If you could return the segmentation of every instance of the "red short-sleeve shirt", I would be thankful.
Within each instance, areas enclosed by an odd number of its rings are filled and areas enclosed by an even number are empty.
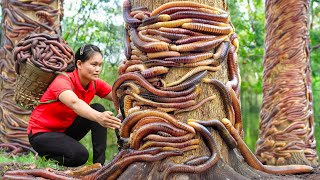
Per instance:
[[[108,84],[100,79],[95,80],[90,82],[86,91],[81,85],[77,69],[72,72],[66,74],[69,76],[63,75],[58,75],[53,81],[43,95],[40,100],[40,102],[46,102],[50,100],[55,100],[57,101],[45,104],[41,104],[36,107],[33,111],[30,117],[27,133],[29,134],[32,129],[32,134],[35,134],[39,132],[64,132],[73,122],[77,115],[73,110],[58,100],[60,93],[66,90],[71,90],[82,100],[89,104],[96,94],[97,95],[102,98],[109,94],[113,88]]]

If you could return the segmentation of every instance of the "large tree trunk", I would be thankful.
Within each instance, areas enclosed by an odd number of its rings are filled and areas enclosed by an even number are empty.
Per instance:
[[[265,173],[278,174],[284,174],[310,172],[313,167],[305,166],[268,167],[261,164],[245,144],[242,138],[243,134],[239,101],[239,75],[237,63],[237,38],[230,20],[227,15],[225,1],[194,1],[170,3],[164,0],[152,1],[132,1],[132,7],[129,0],[124,1],[124,19],[126,23],[125,55],[127,59],[119,67],[119,76],[113,86],[112,94],[116,109],[120,108],[123,119],[119,137],[120,151],[111,162],[105,165],[97,171],[83,177],[90,169],[86,168],[81,172],[71,173],[71,175],[85,179],[184,179],[247,179],[271,176]],[[178,12],[181,14],[157,15],[162,10],[168,10],[171,6],[175,7],[186,8],[187,12]],[[186,39],[203,38],[200,43],[191,44],[184,46]],[[214,26],[208,26],[202,23],[197,24],[192,23],[202,21],[207,18],[212,18],[205,23],[212,23]],[[191,77],[179,80],[191,74],[190,71],[195,72]],[[9,172],[7,176],[14,175],[20,172]],[[199,107],[194,105],[206,99]],[[190,16],[198,18],[189,19]],[[140,6],[147,6],[148,9]],[[209,64],[199,64],[204,62]],[[190,107],[198,107],[194,109]]]
[[[52,34],[61,33],[60,23],[62,16],[62,0],[27,1],[22,1],[2,0],[2,39],[0,50],[0,135],[0,148],[2,147],[9,148],[12,153],[33,151],[29,144],[26,131],[28,121],[31,111],[20,107],[14,100],[15,86],[17,76],[15,70],[15,63],[12,54],[12,50],[17,43],[26,36],[31,33],[41,33],[46,32]]]
[[[263,102],[260,117],[261,117],[259,138],[257,142],[256,154],[261,162],[270,165],[303,164],[316,166],[318,158],[316,151],[316,144],[314,136],[314,125],[312,99],[311,78],[309,63],[309,0],[271,1],[266,2],[266,31],[263,84]]]
[[[181,4],[166,0],[149,1],[141,0],[133,0],[124,2],[124,16],[127,31],[125,52],[127,58],[119,68],[120,76],[114,84],[113,89],[113,95],[115,106],[120,108],[124,119],[120,132],[120,145],[122,149],[111,162],[98,171],[85,177],[84,179],[178,179],[242,179],[263,177],[267,175],[261,171],[273,174],[285,174],[301,172],[308,172],[313,168],[306,166],[295,166],[275,168],[263,166],[243,142],[243,134],[239,101],[239,77],[237,57],[237,37],[234,31],[228,31],[228,37],[208,51],[215,54],[212,58],[218,60],[219,47],[228,53],[216,64],[209,64],[213,66],[217,66],[221,69],[210,70],[203,76],[204,69],[195,75],[201,78],[201,81],[194,81],[200,94],[194,99],[197,103],[209,97],[213,97],[196,109],[188,111],[189,107],[183,107],[189,102],[185,101],[177,108],[160,106],[162,100],[161,96],[169,96],[171,100],[177,97],[167,91],[184,92],[185,90],[171,88],[176,84],[179,85],[191,81],[190,78],[179,83],[174,83],[189,73],[191,69],[204,68],[203,64],[186,68],[185,62],[176,66],[164,64],[170,70],[161,73],[161,80],[151,79],[149,75],[160,71],[149,71],[150,59],[163,59],[167,62],[175,58],[166,59],[166,57],[176,56],[167,51],[164,56],[154,57],[153,51],[166,51],[166,48],[159,50],[165,43],[159,43],[159,46],[151,46],[159,41],[150,38],[157,38],[157,30],[166,32],[170,32],[165,27],[188,29],[186,21],[180,25],[169,25],[159,21],[167,21],[168,17],[164,15],[153,19],[158,13],[171,7],[183,6],[190,7],[192,3]],[[198,18],[207,18],[214,14],[223,14],[223,11],[227,11],[226,2],[222,0],[205,1],[207,0],[192,1],[208,9],[219,8],[213,11],[206,11],[210,14]],[[192,139],[200,141],[172,150],[173,145],[183,141],[183,136],[178,135],[182,129],[192,134],[187,127],[193,127],[197,135]],[[180,56],[187,56],[196,51],[204,52],[200,48],[187,51],[178,48],[180,37],[171,41],[164,41],[170,43],[168,47],[169,51],[178,51]],[[226,31],[214,32],[209,32],[204,28],[200,30],[190,28],[197,33],[208,35],[213,34],[220,38]],[[215,24],[217,29],[230,27],[234,30],[229,18],[225,25]],[[172,137],[180,140],[173,140],[173,144],[166,144],[164,138],[168,140]],[[186,12],[180,19],[187,19],[190,12]],[[167,129],[172,128],[171,123],[178,128],[172,132]],[[157,148],[165,146],[160,152],[155,152]],[[150,140],[152,135],[162,138]],[[174,15],[170,15],[170,20],[174,21]],[[165,95],[161,95],[162,90],[166,91]],[[191,163],[190,159],[199,161]],[[146,41],[153,41],[149,45]],[[168,100],[166,106],[172,101]],[[198,20],[192,19],[192,23]],[[162,36],[170,36],[159,33]],[[156,90],[150,87],[152,84]],[[139,95],[147,99],[143,100]],[[172,32],[173,36],[178,33]]]
[[[199,83],[201,91],[200,95],[195,99],[198,102],[205,98],[214,95],[218,96],[213,100],[204,104],[197,110],[176,114],[175,117],[186,124],[188,119],[192,119],[207,120],[216,119],[220,120],[227,116],[226,111],[223,104],[222,97],[220,94],[211,84]],[[142,163],[133,163],[120,177],[120,179],[128,179],[134,171],[138,178],[154,179],[162,179],[161,165],[165,166],[173,162],[178,163],[182,163],[192,156],[210,156],[210,152],[203,141],[200,142],[200,148],[186,152],[181,156],[169,158],[160,163],[154,163],[150,164]],[[219,153],[224,161],[219,161],[215,168],[208,170],[201,174],[178,174],[170,177],[173,179],[214,179],[228,177],[234,177],[238,176],[240,179],[245,177],[232,170],[234,169],[230,166],[237,164],[227,163],[225,162],[230,162],[232,158],[236,159],[227,146],[216,132],[212,131],[213,136],[219,145]],[[132,0],[132,8],[143,6],[146,6],[151,11],[168,2],[172,2],[172,0],[153,0],[149,1],[141,0]],[[165,76],[163,80],[167,83],[173,82],[179,79],[192,68],[178,68],[170,68],[169,72]],[[207,76],[219,80],[225,84],[228,80],[227,61],[223,61],[221,70],[214,72],[208,72]],[[226,10],[226,2],[217,0],[218,1],[206,0],[198,0],[197,2]],[[219,167],[219,165],[224,166],[224,168]],[[144,169],[147,165],[148,169]]]

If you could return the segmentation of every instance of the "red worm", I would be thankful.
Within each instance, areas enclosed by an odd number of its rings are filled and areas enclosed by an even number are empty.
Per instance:
[[[189,7],[170,7],[172,8],[165,9],[162,11],[158,13],[161,14],[166,14],[170,15],[179,11],[199,11],[199,8]]]
[[[141,71],[141,75],[145,78],[149,78],[157,76],[162,74],[166,74],[169,70],[170,69],[162,66],[154,66],[156,67],[152,67],[145,70]]]
[[[200,124],[206,127],[210,127],[218,131],[219,134],[224,141],[228,146],[229,148],[233,149],[237,147],[237,144],[235,140],[230,134],[229,132],[221,121],[217,120],[199,121],[201,120],[188,119],[188,122],[195,122]]]
[[[226,58],[227,57],[229,52],[230,42],[226,41],[223,41],[218,47],[214,55],[213,56],[214,59],[218,60],[219,63],[223,62]]]
[[[141,30],[144,31],[149,34],[155,35],[159,35],[169,39],[172,40],[177,40],[183,38],[188,37],[188,35],[182,34],[175,34],[167,32],[163,32],[155,29],[149,29],[145,30]]]
[[[194,129],[191,127],[181,122],[172,116],[171,116],[168,114],[160,111],[152,110],[145,110],[141,111],[135,112],[126,117],[122,123],[122,124],[120,132],[121,137],[125,137],[123,138],[129,137],[129,133],[130,133],[128,128],[132,127],[132,124],[134,124],[138,122],[141,118],[148,116],[155,116],[163,118],[167,120],[171,123],[175,125],[177,127],[181,129],[183,129],[191,133],[195,133]]]
[[[199,132],[204,139],[207,144],[209,149],[210,149],[211,155],[209,159],[202,164],[194,166],[191,166],[183,164],[176,164],[170,167],[165,171],[163,179],[167,180],[171,174],[175,172],[190,173],[201,173],[207,170],[216,164],[220,157],[219,151],[217,148],[218,146],[216,142],[210,132],[203,126],[197,123],[193,122],[189,122],[190,125],[195,128],[197,132]]]
[[[12,14],[12,13],[9,8],[4,8],[3,11],[3,17],[7,17],[5,16],[8,15],[10,20],[12,21],[12,23],[18,26],[25,26],[33,28],[37,28],[35,27],[37,26],[32,23],[21,22],[17,21],[15,17]],[[24,17],[25,17],[25,15],[21,16]]]
[[[226,12],[226,14],[213,14],[204,12],[194,11],[180,11],[170,15],[171,19],[172,20],[186,18],[196,18],[208,20],[222,22],[226,23],[228,20],[229,16]]]
[[[147,54],[148,59],[156,59],[161,58],[172,57],[176,57],[180,56],[180,53],[175,51],[160,51],[162,52],[148,53]]]
[[[149,17],[143,20],[142,23],[143,26],[159,22],[160,21],[168,21],[170,20],[170,16],[166,14],[162,14],[164,15],[158,15]]]
[[[231,86],[227,87],[228,91],[230,95],[232,104],[235,114],[235,122],[234,126],[242,137],[243,137],[244,133],[243,132],[242,125],[242,121],[241,110],[240,103],[236,95],[234,90],[233,90]]]
[[[200,72],[208,70],[209,71],[217,71],[221,69],[221,66],[214,67],[210,66],[198,66],[200,67],[196,67],[192,69],[181,77],[181,78],[177,80],[170,83],[164,84],[164,87],[168,87],[177,85],[183,82],[191,77],[196,74]]]
[[[131,28],[130,31],[130,38],[135,46],[140,50],[143,52],[151,53],[154,52],[163,51],[167,51],[168,49],[168,43],[162,42],[150,42],[142,41],[139,37],[137,32],[136,29]]]
[[[187,134],[182,136],[172,137],[164,137],[159,135],[153,134],[148,135],[142,140],[144,141],[148,141],[165,142],[182,142],[192,139],[195,135],[196,134],[189,133]]]
[[[139,94],[143,97],[154,101],[161,102],[170,103],[179,102],[183,102],[194,99],[199,95],[200,91],[199,87],[198,89],[197,87],[196,91],[191,94],[187,95],[187,96],[172,98],[161,97],[148,94]]]
[[[125,92],[133,97],[137,101],[141,104],[145,104],[150,106],[166,108],[180,108],[178,109],[186,108],[195,104],[196,102],[194,100],[190,100],[185,102],[175,103],[160,103],[156,102],[143,98],[138,95],[134,93],[129,90],[126,90]]]
[[[194,166],[202,164],[209,160],[210,157],[208,156],[199,156],[201,157],[197,157],[189,160],[184,163],[184,164],[192,166]]]
[[[129,26],[134,28],[138,27],[141,23],[141,21],[137,19],[130,16],[130,12],[132,7],[130,1],[131,0],[125,0],[123,3],[123,14],[124,20],[128,25],[129,23]]]
[[[20,175],[10,175],[4,174],[3,179],[4,180],[35,180],[36,178],[34,176],[30,176],[26,174]]]
[[[124,81],[131,80],[138,82],[138,84],[142,86],[152,93],[159,96],[175,97],[184,96],[189,94],[193,91],[195,87],[184,91],[179,92],[169,91],[163,91],[155,88],[146,80],[139,74],[134,72],[130,72],[119,76],[119,77],[115,82],[113,86],[112,95],[114,104],[117,110],[119,107],[118,98],[116,94],[116,91]]]
[[[62,58],[64,57],[58,52],[58,50],[51,44],[49,44],[50,48],[51,49],[53,53]]]
[[[139,32],[140,30],[153,29],[157,29],[161,27],[176,28],[181,27],[183,24],[192,22],[192,19],[178,19],[180,20],[176,20],[164,22],[157,22],[157,23],[145,26],[142,26],[138,27]]]
[[[146,67],[160,66],[171,67],[179,67],[180,65],[180,63],[178,63],[171,61],[167,61],[159,59],[152,59],[142,62],[144,63]]]
[[[206,52],[210,51],[214,48],[216,47],[223,41],[228,37],[226,36],[221,36],[209,41],[208,40],[204,41],[193,42],[191,43],[180,45],[172,45],[170,46],[170,50],[181,52]]]
[[[230,95],[226,87],[222,82],[216,79],[204,79],[203,81],[206,83],[210,83],[214,85],[217,89],[221,95],[222,100],[223,98],[225,108],[226,110],[226,114],[228,119],[231,119],[233,124],[234,124],[235,121],[234,118],[233,110]]]
[[[51,44],[56,46],[57,47],[66,55],[70,58],[74,57],[70,54],[72,53],[69,53],[63,45],[56,41],[51,40],[47,40],[47,41],[44,42],[48,45]]]
[[[198,73],[185,80],[184,82],[178,85],[173,86],[169,87],[165,87],[161,88],[162,90],[171,91],[179,91],[184,90],[193,86],[196,85],[201,82],[201,81],[207,74],[207,70],[205,70],[203,71]]]
[[[140,120],[135,124],[132,125],[135,125],[131,128],[129,127],[128,129],[132,129],[132,131],[134,131],[144,125],[154,122],[163,122],[168,123],[170,122],[165,119],[165,118],[154,116],[149,116],[145,117]]]
[[[130,59],[131,55],[131,52],[130,39],[128,31],[125,29],[124,32],[124,49],[125,55],[127,59]]]
[[[305,173],[309,173],[314,169],[310,166],[302,165],[296,165],[276,166],[267,166],[262,164],[250,150],[244,142],[238,133],[238,132],[232,125],[229,120],[225,118],[221,120],[222,122],[236,141],[237,143],[237,147],[247,163],[252,167],[256,169],[267,173],[274,174],[286,174]]]
[[[152,11],[151,16],[158,14],[162,11],[166,9],[168,9],[172,7],[181,7],[179,6],[186,7],[191,7],[206,8],[212,10],[217,11],[221,13],[227,13],[221,9],[217,8],[207,5],[195,2],[185,1],[175,1],[173,2],[169,2],[160,6],[154,10]]]
[[[31,175],[37,177],[41,177],[49,179],[63,180],[67,180],[71,178],[71,177],[66,174],[62,175],[58,175],[54,173],[50,172],[46,170],[40,169],[34,169],[30,170],[21,170],[9,171],[5,173],[8,175]]]
[[[180,39],[174,42],[179,45],[184,44],[186,44],[194,42],[208,40],[212,40],[216,38],[216,36],[210,35],[204,35],[200,36],[195,36],[187,37]]]
[[[40,17],[44,17],[48,22],[48,25],[52,26],[54,24],[54,20],[53,17],[52,19],[53,15],[46,11],[37,11],[36,14],[36,16]]]
[[[157,123],[152,123],[145,125],[141,127],[135,131],[130,135],[130,147],[134,149],[138,149],[140,146],[141,140],[147,135],[153,133],[157,133],[158,131],[162,131],[168,133],[173,136],[181,136],[187,134],[187,133],[185,130],[179,129],[171,125],[171,124],[159,122],[155,122]]]
[[[198,139],[193,139],[183,142],[163,142],[153,141],[149,141],[142,145],[139,149],[139,150],[143,150],[152,147],[168,147],[175,148],[179,149],[194,145],[199,145],[200,140]],[[168,139],[171,137],[167,137]]]
[[[198,31],[206,33],[214,34],[227,35],[233,32],[232,28],[229,26],[225,26],[225,27],[206,24],[196,23],[192,22],[190,23],[185,23],[181,26],[186,29]]]
[[[119,66],[118,70],[118,74],[121,75],[125,73],[127,68],[132,65],[138,64],[142,64],[142,61],[138,60],[125,60],[127,61],[123,61],[125,62]]]
[[[119,90],[120,92],[126,90],[124,89],[128,88],[132,91],[137,94],[140,94],[143,89],[138,85],[137,85],[133,82],[129,82],[131,81],[124,83],[118,88],[118,92]],[[123,93],[121,94],[122,96],[123,94]],[[120,95],[120,94],[118,95],[119,97]]]
[[[198,36],[205,35],[197,32],[195,32],[187,29],[179,28],[172,28],[164,27],[160,27],[159,29],[160,31],[169,33],[174,34],[182,34],[192,36]]]
[[[214,55],[210,52],[206,52],[204,53],[200,53],[190,54],[186,56],[172,57],[163,59],[166,61],[171,61],[179,63],[191,63],[207,59],[212,57]]]
[[[191,67],[195,68],[193,67],[204,66],[208,66],[210,65],[214,67],[220,66],[220,62],[219,64],[218,60],[212,59],[213,58],[209,59],[208,59],[201,61],[193,63],[191,63],[183,64],[183,67]]]

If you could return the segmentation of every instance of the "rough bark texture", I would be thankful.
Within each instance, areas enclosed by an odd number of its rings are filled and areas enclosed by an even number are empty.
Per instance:
[[[314,137],[314,125],[312,99],[311,78],[309,62],[309,0],[304,0],[274,1],[266,1],[266,32],[264,66],[263,87],[263,102],[260,117],[261,117],[259,138],[257,142],[256,154],[260,161],[269,165],[304,164],[313,166],[317,165],[318,157],[316,151],[316,143]]]
[[[232,179],[245,179],[255,177],[264,176],[264,174],[255,170],[246,164],[237,150],[228,147],[225,142],[216,131],[211,129],[211,134],[217,143],[217,148],[220,158],[215,165],[201,173],[190,173],[182,168],[179,173],[172,174],[169,179],[223,179],[227,178]],[[200,147],[190,151],[185,152],[182,156],[173,156],[165,159],[159,162],[148,163],[144,162],[133,162],[119,177],[119,179],[163,179],[166,171],[177,164],[182,164],[192,157],[210,156],[210,152],[207,146],[207,140],[203,140],[199,134],[196,138],[200,138]],[[212,84],[199,83],[200,91],[200,95],[195,100],[198,102],[203,99],[212,95],[216,95],[216,98],[208,103],[206,103],[196,110],[192,111],[175,114],[175,117],[185,124],[188,119],[209,120],[216,119],[220,120],[225,117],[228,117],[228,111],[224,105],[225,101],[224,100],[225,96],[218,91]],[[221,62],[221,69],[215,72],[208,72],[207,78],[220,80],[224,84],[236,77],[239,81],[239,75],[237,63],[237,57],[234,58],[235,67],[229,68],[226,60]],[[175,82],[190,70],[190,68],[177,68],[171,67],[163,79],[167,83]],[[131,1],[132,9],[138,8],[142,6],[146,6],[151,11],[164,4],[171,1],[158,0],[156,1]],[[193,1],[222,9],[227,11],[226,3],[223,1],[203,1]],[[235,71],[233,75],[228,74],[228,71]],[[236,90],[237,95],[239,98],[239,89]],[[110,172],[111,170],[106,168],[106,172]],[[103,174],[101,170],[99,174]],[[241,126],[240,131],[241,133],[242,128]]]
[[[125,50],[126,59],[119,67],[119,76],[113,86],[112,95],[116,109],[120,108],[123,121],[118,137],[121,149],[111,162],[98,169],[95,165],[85,168],[81,172],[77,171],[77,175],[71,172],[65,174],[61,173],[49,172],[45,170],[21,171],[12,171],[5,174],[4,179],[12,177],[19,178],[28,177],[53,177],[67,180],[71,176],[77,179],[158,179],[247,179],[269,177],[273,174],[285,174],[311,172],[312,167],[303,165],[297,166],[271,167],[262,165],[242,140],[243,136],[239,97],[239,75],[237,58],[238,40],[233,27],[223,0],[207,1],[134,1],[124,0],[124,19],[126,23]],[[209,99],[198,107],[194,105],[209,97]],[[179,12],[171,12],[171,7]],[[163,10],[167,11],[161,16]],[[139,6],[147,6],[147,9]],[[210,27],[206,25],[212,23]]]
[[[53,34],[61,34],[60,23],[62,16],[62,0],[42,1],[24,1],[2,0],[2,32],[0,52],[0,136],[0,147],[8,149],[13,153],[33,151],[30,147],[26,131],[28,121],[31,111],[20,107],[17,104],[14,100],[15,86],[17,76],[15,70],[15,63],[12,55],[14,46],[27,35],[31,33],[41,33],[45,32]]]

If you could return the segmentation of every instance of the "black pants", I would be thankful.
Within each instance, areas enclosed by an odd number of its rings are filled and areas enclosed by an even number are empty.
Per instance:
[[[106,140],[107,132],[106,128],[95,122],[89,120],[82,117],[78,116],[73,123],[64,133],[58,132],[49,132],[33,134],[31,132],[28,137],[29,137],[29,142],[36,152],[37,151],[40,156],[44,156],[51,159],[57,160],[61,166],[62,165],[72,167],[79,166],[85,164],[88,159],[89,155],[87,150],[79,141],[91,130],[92,135],[93,157],[93,163],[99,163],[104,164],[105,160]],[[106,111],[102,105],[98,104],[92,104],[91,107],[96,110],[100,112]]]

